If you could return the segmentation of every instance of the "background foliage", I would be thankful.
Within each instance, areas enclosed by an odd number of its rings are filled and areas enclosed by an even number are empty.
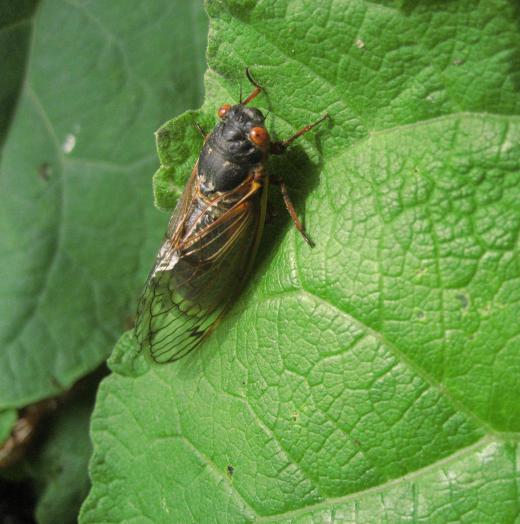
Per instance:
[[[222,102],[236,102],[247,65],[267,91],[257,105],[270,113],[268,127],[283,138],[327,111],[333,121],[307,136],[287,156],[271,162],[270,171],[283,176],[317,246],[313,251],[293,231],[275,190],[271,198],[271,215],[250,285],[215,334],[195,353],[175,365],[149,368],[138,355],[129,331],[119,341],[108,363],[114,372],[101,385],[91,426],[94,454],[90,464],[92,488],[80,515],[80,522],[513,522],[518,515],[520,12],[514,0],[211,0],[206,96],[201,110],[184,114],[162,127],[158,159],[161,161],[153,181],[157,207],[171,209],[200,149],[195,119],[209,129]],[[28,60],[25,73],[14,67],[0,84],[1,101],[9,110],[20,95],[11,124],[0,122],[0,437],[6,438],[18,408],[63,391],[103,362],[114,340],[131,323],[135,301],[163,232],[166,217],[151,206],[150,175],[157,167],[152,134],[168,117],[199,106],[206,21],[200,7],[191,2],[22,1],[0,27],[2,54],[10,46]],[[86,436],[93,381],[50,420],[45,443],[26,460],[25,470],[38,481],[38,521],[55,522],[71,518],[87,486],[83,472],[90,450]]]
[[[160,207],[171,207],[200,150],[200,139],[190,125],[195,118],[207,125],[222,102],[236,102],[246,64],[269,93],[257,105],[270,111],[269,128],[282,138],[328,110],[334,123],[304,138],[287,157],[271,164],[272,172],[285,175],[317,247],[311,251],[290,226],[276,196],[271,203],[277,214],[268,226],[253,281],[222,325],[201,349],[175,365],[149,368],[138,358],[129,332],[118,344],[109,364],[115,372],[101,386],[91,428],[95,452],[91,465],[93,488],[82,510],[81,522],[330,522],[513,522],[519,513],[517,459],[519,423],[519,268],[518,249],[520,172],[520,34],[518,4],[504,0],[435,2],[354,1],[220,1],[209,1],[210,31],[205,103],[200,113],[185,115],[163,127],[159,149],[162,166],[155,177],[156,199]]]
[[[16,410],[41,399],[61,394],[105,361],[120,333],[131,325],[137,297],[152,262],[168,216],[153,209],[150,178],[157,165],[153,133],[166,118],[202,102],[202,78],[207,37],[207,17],[200,2],[158,0],[114,2],[83,0],[43,0],[0,3],[0,50],[2,73],[0,80],[0,142],[1,146],[0,190],[0,441],[8,437],[16,416]],[[37,521],[51,523],[74,521],[88,485],[86,466],[91,449],[87,430],[96,384],[89,383],[90,390],[67,400],[57,416],[46,423],[45,435],[40,435],[41,447],[11,474],[35,476],[38,498]]]

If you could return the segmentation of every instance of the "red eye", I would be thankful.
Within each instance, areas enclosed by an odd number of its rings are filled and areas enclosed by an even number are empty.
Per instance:
[[[229,104],[224,104],[219,108],[218,113],[218,115],[221,119],[225,117],[227,113],[231,108],[231,105]]]
[[[267,130],[263,127],[255,127],[251,129],[249,134],[250,140],[255,144],[259,146],[265,146],[269,141],[269,136]]]

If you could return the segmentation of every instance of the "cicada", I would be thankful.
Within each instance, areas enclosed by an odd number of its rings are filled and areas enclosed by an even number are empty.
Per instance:
[[[223,104],[218,111],[219,122],[211,133],[206,135],[203,130],[204,144],[197,162],[169,222],[166,237],[160,249],[138,305],[135,334],[142,351],[155,362],[162,363],[176,361],[191,352],[212,331],[243,285],[249,273],[262,235],[270,180],[266,165],[269,156],[283,154],[292,142],[328,117],[324,115],[315,122],[304,127],[286,141],[272,141],[265,126],[265,117],[259,109],[248,106],[263,90],[246,68],[246,76],[255,89],[237,105]],[[295,225],[307,243],[312,244],[295,212],[283,180],[278,180],[286,206]]]

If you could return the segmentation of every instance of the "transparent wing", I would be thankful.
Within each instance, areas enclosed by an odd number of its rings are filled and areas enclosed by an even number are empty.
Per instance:
[[[163,363],[178,360],[193,350],[212,329],[244,281],[251,258],[254,254],[259,223],[262,219],[259,205],[261,192],[253,192],[233,206],[219,214],[219,202],[200,208],[193,197],[196,182],[192,176],[170,222],[168,238],[164,241],[139,303],[135,332],[142,349],[156,362]]]

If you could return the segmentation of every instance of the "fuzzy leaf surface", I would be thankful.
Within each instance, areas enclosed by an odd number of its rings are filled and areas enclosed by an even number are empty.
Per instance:
[[[92,491],[82,509],[81,522],[354,522],[512,522],[519,513],[517,455],[520,415],[519,278],[518,240],[520,208],[520,34],[518,4],[504,0],[475,3],[464,0],[447,2],[315,1],[209,1],[210,30],[206,101],[199,115],[187,114],[165,125],[159,136],[160,169],[155,179],[157,205],[171,207],[200,150],[200,139],[190,125],[195,118],[206,126],[222,102],[237,102],[241,72],[247,65],[268,94],[255,100],[260,108],[271,111],[267,127],[282,138],[329,111],[333,123],[305,136],[289,154],[270,163],[271,173],[283,174],[317,247],[311,250],[291,227],[276,195],[271,203],[277,213],[268,224],[250,286],[211,338],[197,351],[175,365],[145,368],[140,361],[130,332],[122,337],[111,360],[115,373],[102,384],[93,419]]]

